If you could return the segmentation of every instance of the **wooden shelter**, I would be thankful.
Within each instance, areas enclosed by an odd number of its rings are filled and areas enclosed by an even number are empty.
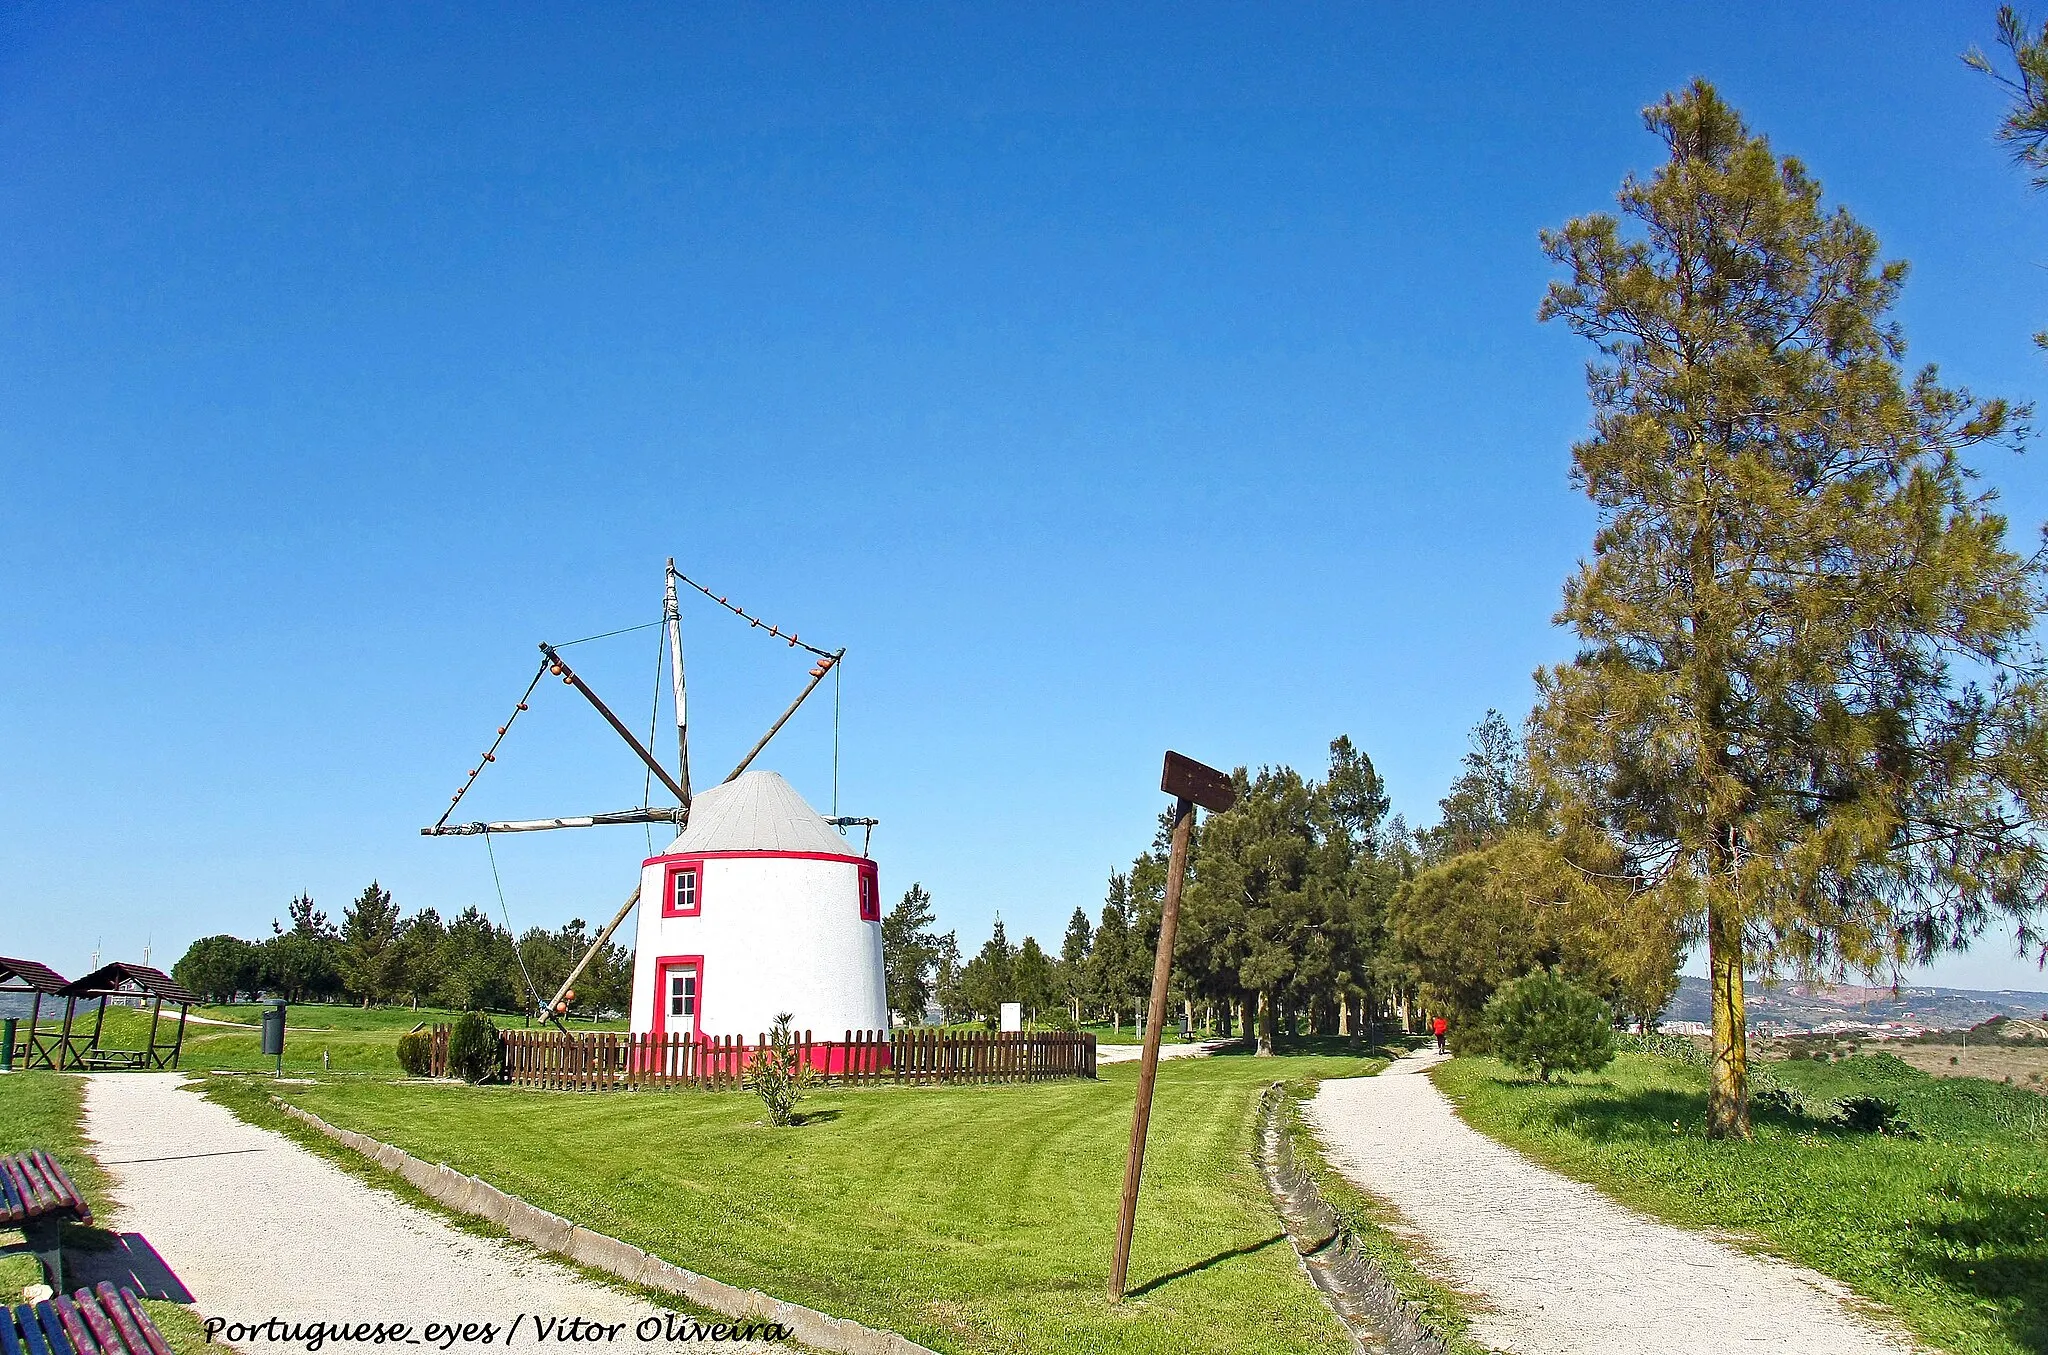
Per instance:
[[[60,994],[67,1002],[62,1032],[56,1042],[56,1067],[60,1070],[92,1071],[110,1069],[173,1069],[177,1068],[188,1011],[199,999],[168,975],[150,966],[115,962],[62,987]],[[150,999],[151,1021],[146,1048],[139,1050],[103,1048],[100,1043],[108,1001],[114,997]],[[73,1032],[78,1002],[99,999],[90,1038]],[[175,1036],[167,1045],[158,1039],[164,1002],[174,1002],[179,1008]]]
[[[46,966],[30,960],[0,957],[0,992],[33,994],[27,1031],[18,1033],[18,1042],[12,1054],[14,1067],[54,1069],[56,1054],[60,1047],[56,1033],[40,1034],[38,1028],[43,998],[60,996],[67,985],[62,976]]]

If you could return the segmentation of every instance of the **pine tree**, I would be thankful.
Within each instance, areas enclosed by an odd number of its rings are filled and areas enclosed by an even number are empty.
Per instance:
[[[1018,1000],[1015,972],[1016,950],[1008,941],[1005,925],[998,914],[994,921],[991,937],[962,969],[959,984],[961,999],[966,1009],[991,1022],[998,1019],[1001,1003]]]
[[[421,910],[402,924],[398,937],[399,963],[403,989],[415,1006],[432,1001],[442,986],[441,960],[447,929],[437,910],[430,907]]]
[[[1539,816],[1538,798],[1531,782],[1522,743],[1505,717],[1491,708],[1469,734],[1469,749],[1462,759],[1462,771],[1440,803],[1440,825],[1424,834],[1431,861],[1443,862],[1460,853],[1484,850],[1502,839],[1511,830],[1532,825]]]
[[[2048,22],[2033,30],[2012,6],[2001,6],[1997,18],[2000,45],[2013,58],[2013,74],[2007,75],[1974,45],[1963,57],[1966,63],[1992,77],[2007,92],[2012,101],[1996,135],[2009,149],[2015,161],[2031,172],[2034,189],[2048,189]],[[2048,332],[2037,332],[2033,337],[2036,345],[2048,349]]]
[[[400,953],[397,943],[401,914],[391,895],[373,880],[350,906],[345,907],[340,936],[339,968],[347,990],[364,1006],[387,999],[397,988]]]
[[[935,922],[930,893],[915,882],[882,920],[886,991],[889,1009],[906,1024],[921,1023],[933,991],[932,974],[937,961]]]
[[[1020,1002],[1025,1012],[1032,1014],[1034,1021],[1038,1012],[1058,999],[1055,965],[1033,936],[1027,936],[1017,949],[1012,964],[1012,1000]]]
[[[2036,829],[2048,807],[2048,712],[2031,631],[2042,611],[2040,563],[2008,552],[1990,494],[1974,489],[1960,453],[2009,433],[2013,411],[1941,385],[1932,369],[1902,376],[1903,336],[1889,315],[1905,278],[1905,264],[1879,261],[1877,239],[1844,210],[1823,211],[1819,186],[1795,159],[1782,159],[1703,81],[1645,111],[1669,158],[1649,180],[1627,179],[1619,197],[1632,234],[1611,214],[1587,216],[1543,237],[1547,255],[1566,270],[1541,309],[1595,344],[1592,434],[1574,448],[1575,477],[1600,514],[1593,556],[1567,583],[1561,613],[1582,643],[1576,660],[1543,672],[1534,761],[1559,798],[1566,830],[1619,843],[1650,913],[1693,918],[1707,941],[1715,1016],[1709,1131],[1718,1137],[1748,1134],[1744,971],[1880,972],[1970,944],[1995,917],[2012,921],[2024,948],[2038,944],[2037,911],[2048,870]]]
[[[1090,956],[1090,989],[1094,1002],[1114,1021],[1118,1021],[1127,994],[1130,941],[1128,875],[1112,873]]]
[[[933,998],[940,1006],[944,1020],[950,1023],[958,1019],[965,1011],[961,990],[962,961],[956,931],[951,930],[935,939],[934,948],[935,961]]]
[[[1074,1022],[1077,1028],[1082,1019],[1081,1005],[1089,989],[1088,967],[1093,941],[1093,932],[1084,908],[1076,907],[1069,921],[1063,942],[1059,964],[1059,980],[1062,994],[1071,1005]]]

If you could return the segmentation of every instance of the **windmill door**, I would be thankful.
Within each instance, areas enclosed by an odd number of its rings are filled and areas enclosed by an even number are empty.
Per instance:
[[[701,963],[694,958],[666,963],[662,970],[662,1028],[666,1034],[682,1034],[694,1039],[700,1034]]]

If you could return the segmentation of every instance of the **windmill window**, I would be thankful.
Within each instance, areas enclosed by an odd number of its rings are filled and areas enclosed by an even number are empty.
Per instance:
[[[859,892],[859,916],[865,921],[878,921],[880,917],[878,882],[876,871],[869,867],[863,867],[858,870]]]
[[[696,1010],[696,976],[694,971],[687,970],[671,973],[670,978],[669,1017],[674,1018],[694,1018]]]
[[[694,862],[687,865],[670,866],[668,874],[666,895],[663,900],[662,914],[669,917],[692,917],[701,915],[702,894],[700,865]]]

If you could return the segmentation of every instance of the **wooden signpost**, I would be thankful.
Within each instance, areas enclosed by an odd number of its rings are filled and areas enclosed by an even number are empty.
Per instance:
[[[1165,756],[1160,789],[1176,797],[1167,880],[1144,1039],[1139,1087],[1127,1160],[1108,1290],[1111,1301],[1120,1301],[1125,1295],[1128,1266],[1157,1070],[1161,1030],[1165,1019],[1178,913],[1196,806],[1217,814],[1229,810],[1235,802],[1235,788],[1226,774],[1169,750]]]

